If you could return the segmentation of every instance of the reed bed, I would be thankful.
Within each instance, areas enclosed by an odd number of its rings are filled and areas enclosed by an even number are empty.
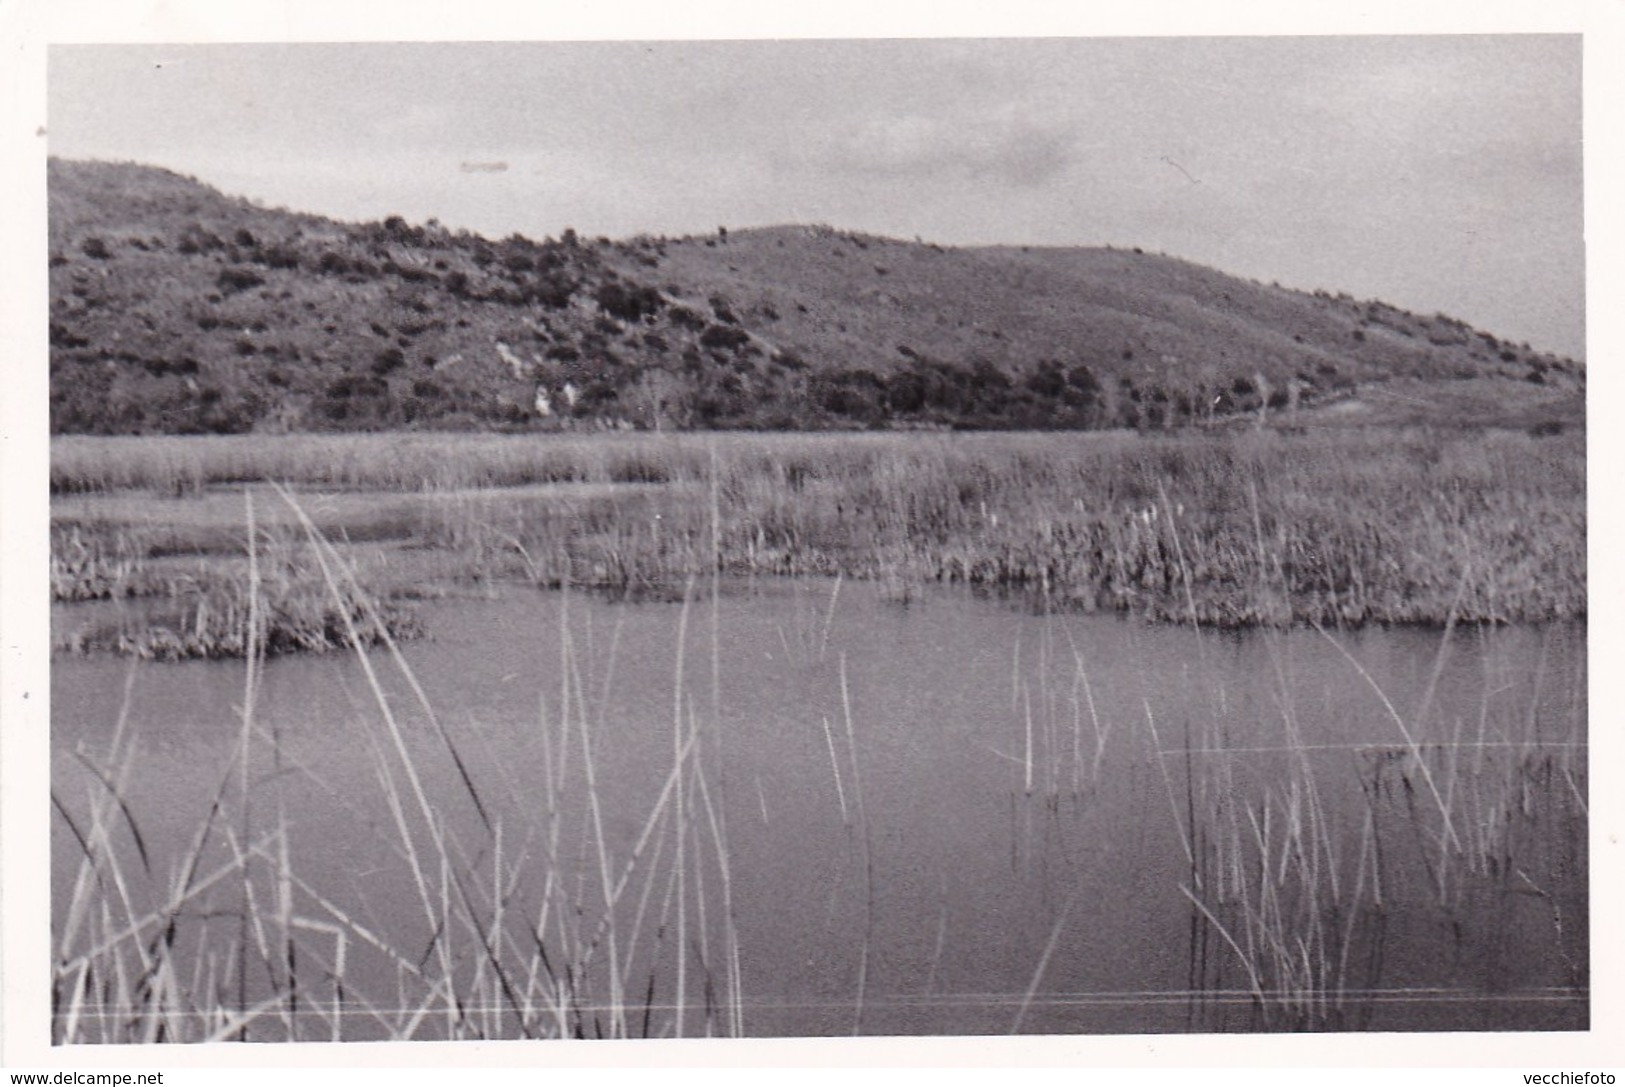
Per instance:
[[[77,525],[53,528],[49,574],[52,599],[59,602],[118,599],[149,594],[163,589],[145,576],[150,547],[134,532],[89,534]]]
[[[335,541],[303,498],[281,489],[293,529],[248,500],[237,595],[211,607],[212,643],[239,646],[244,678],[234,753],[185,841],[164,851],[128,787],[140,743],[125,708],[105,749],[58,754],[82,772],[61,776],[55,800],[59,849],[72,855],[53,948],[57,1042],[744,1035],[746,1013],[721,765],[718,599],[723,573],[784,573],[740,559],[772,545],[762,522],[769,512],[829,554],[836,577],[788,615],[776,643],[798,668],[826,668],[841,705],[820,722],[834,800],[861,878],[864,917],[850,919],[855,967],[852,1031],[863,1032],[881,1001],[877,909],[885,891],[868,810],[887,795],[860,752],[845,652],[830,637],[851,546],[823,520],[829,510],[882,526],[910,512],[916,539],[953,541],[959,523],[1012,532],[1000,490],[1062,470],[1038,456],[1047,445],[1007,439],[1001,456],[1033,456],[1020,466],[988,458],[949,462],[951,443],[886,458],[881,443],[847,452],[849,474],[836,476],[810,452],[741,445],[707,452],[705,487],[671,503],[662,489],[519,502],[480,492],[438,504],[409,530],[424,550],[455,556],[463,572],[552,586],[560,593],[559,654],[544,664],[534,732],[540,770],[483,748],[477,720],[455,725],[429,700],[399,651],[400,634],[355,546]],[[1169,617],[1194,628],[1183,683],[1214,691],[1210,716],[1114,715],[1095,662],[1071,636],[1061,610],[1078,603],[1064,583],[1041,583],[1035,601],[1055,609],[1010,654],[1013,790],[1052,826],[1112,794],[1147,750],[1182,852],[1167,896],[1190,904],[1190,994],[1245,993],[1252,1018],[1240,1025],[1224,1011],[1194,1027],[1279,1030],[1357,1029],[1370,1025],[1374,996],[1393,983],[1385,955],[1387,927],[1415,910],[1473,944],[1460,959],[1555,946],[1577,993],[1588,985],[1583,885],[1587,782],[1584,715],[1544,716],[1542,690],[1575,681],[1535,661],[1532,688],[1505,696],[1529,665],[1497,655],[1494,622],[1466,620],[1484,598],[1483,552],[1456,568],[1421,703],[1397,706],[1346,631],[1327,624],[1296,634],[1365,686],[1368,733],[1330,750],[1282,648],[1291,635],[1264,630],[1274,669],[1268,747],[1228,715],[1197,571],[1208,554],[1196,494],[1224,479],[1252,534],[1232,574],[1256,601],[1284,607],[1294,596],[1291,552],[1277,517],[1286,474],[1264,450],[1235,446],[1224,472],[1204,460],[1194,483],[1168,468],[1187,448],[1160,449],[1120,508],[1124,532],[1160,542]],[[652,592],[686,569],[709,573],[711,676],[694,676],[688,646],[704,623],[693,576],[672,590],[681,605],[671,677],[669,730],[646,739],[662,753],[658,780],[612,805],[606,789],[605,717],[615,677],[615,642],[586,644],[571,622],[570,595],[583,585]],[[372,799],[344,796],[257,716],[263,662],[279,645],[279,601],[311,587],[327,644],[354,653],[371,705],[348,726],[373,762]],[[392,871],[390,893],[413,908],[410,925],[384,924],[315,875],[300,852],[298,790],[381,813],[377,858]],[[1509,484],[1510,465],[1488,469],[1478,453],[1440,448],[1438,464],[1465,482],[1444,523],[1499,504],[1469,495]],[[1060,905],[1013,1024],[1020,1029],[1046,978],[1068,958],[1074,898]],[[1438,693],[1456,647],[1471,639],[1483,667],[1476,704]],[[1532,909],[1549,938],[1540,943],[1498,928],[1461,936],[1486,918],[1528,926]],[[886,559],[922,578],[931,569],[900,533]],[[884,515],[845,505],[857,498],[894,503]],[[1386,488],[1380,464],[1348,467]],[[93,553],[82,531],[64,554]],[[1145,455],[1130,441],[1109,456]]]
[[[1571,991],[1582,994],[1588,985],[1584,883],[1587,805],[1584,713],[1542,714],[1543,686],[1565,680],[1545,675],[1544,648],[1525,704],[1506,700],[1514,671],[1496,656],[1491,629],[1464,632],[1450,622],[1440,635],[1431,677],[1419,705],[1401,710],[1338,637],[1321,628],[1319,635],[1369,687],[1373,734],[1367,742],[1328,746],[1304,738],[1325,733],[1305,716],[1285,666],[1278,669],[1279,742],[1268,749],[1229,749],[1221,715],[1197,724],[1195,737],[1159,735],[1147,709],[1149,727],[1190,868],[1180,890],[1193,907],[1192,987],[1214,992],[1237,985],[1250,994],[1254,1027],[1269,1030],[1365,1029],[1385,985],[1385,930],[1393,917],[1428,915],[1456,942],[1439,948],[1439,971],[1448,977],[1451,961],[1492,960],[1537,930],[1562,961]],[[1484,668],[1478,706],[1442,706],[1434,695],[1447,659],[1461,638],[1476,638]],[[1519,900],[1538,903],[1539,919],[1507,907]]]
[[[332,489],[412,491],[428,488],[455,489],[563,482],[658,482],[685,472],[691,478],[704,470],[705,445],[649,435],[517,435],[418,433],[213,436],[144,436],[135,439],[61,435],[52,439],[51,491],[54,495],[139,489],[177,495],[196,494],[211,486],[269,480]]]
[[[833,575],[878,580],[900,601],[924,583],[956,583],[1030,598],[1050,608],[1111,612],[1219,627],[1392,624],[1544,622],[1586,615],[1585,490],[1583,438],[1417,432],[1139,436],[1117,434],[445,436],[441,435],[304,436],[286,439],[57,439],[52,480],[59,495],[135,487],[165,497],[195,487],[200,495],[248,480],[279,480],[326,501],[335,512],[318,522],[330,536],[442,552],[448,579],[523,581],[670,596],[691,577]],[[65,572],[63,582],[91,595],[133,582],[152,548],[152,526],[92,501],[59,514],[64,566],[76,546],[103,557]],[[163,546],[171,550],[220,548],[221,528],[175,499]],[[550,484],[601,485],[599,490],[547,489]],[[382,507],[371,488],[403,496]]]
[[[1192,976],[1195,989],[1221,990],[1238,984],[1251,995],[1255,1028],[1266,1030],[1346,1030],[1367,1027],[1371,1006],[1362,998],[1381,983],[1381,930],[1384,923],[1382,853],[1376,822],[1367,811],[1358,829],[1343,825],[1342,806],[1327,803],[1323,773],[1303,743],[1298,724],[1288,708],[1283,722],[1287,738],[1283,753],[1266,759],[1272,773],[1257,775],[1258,756],[1184,756],[1186,779],[1174,806],[1187,850],[1189,876],[1179,889],[1193,907]],[[1176,754],[1158,747],[1160,758]]]
[[[404,601],[381,599],[357,580],[354,589],[337,594],[326,584],[312,547],[285,531],[257,531],[252,562],[214,557],[207,560],[152,562],[131,542],[132,535],[84,536],[77,526],[54,532],[51,573],[53,598],[60,602],[107,601],[117,606],[99,608],[88,619],[59,616],[53,631],[53,650],[76,654],[109,652],[148,660],[243,659],[255,651],[267,657],[296,652],[326,652],[346,649],[354,640],[369,648],[391,638],[404,641],[423,633],[417,616]]]
[[[674,686],[669,767],[631,835],[609,829],[596,777],[595,730],[602,712],[564,613],[553,686],[541,692],[537,728],[544,764],[539,780],[519,782],[481,768],[476,731],[455,731],[436,713],[341,552],[305,519],[310,553],[371,695],[371,710],[350,723],[375,765],[373,809],[389,813],[377,844],[417,922],[389,928],[310,873],[298,852],[294,784],[351,804],[255,716],[265,641],[266,570],[253,546],[241,636],[247,641],[241,706],[234,752],[186,842],[164,854],[127,796],[137,744],[128,698],[105,751],[76,753],[85,797],[53,795],[58,832],[74,859],[54,944],[54,1039],[58,1044],[279,1040],[736,1035],[743,1032],[739,953],[733,925],[726,830],[710,768],[718,740],[697,708],[679,637]],[[460,795],[433,795],[430,779],[460,781]]]

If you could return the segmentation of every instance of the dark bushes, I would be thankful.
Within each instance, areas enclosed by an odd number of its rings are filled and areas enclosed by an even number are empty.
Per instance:
[[[379,352],[375,357],[370,369],[374,375],[382,376],[402,367],[405,363],[405,358],[403,352],[397,348],[392,347]]]
[[[228,267],[219,273],[216,282],[223,294],[229,295],[263,285],[265,281],[261,275],[249,268],[239,267]]]
[[[657,316],[664,304],[658,291],[648,286],[634,284],[630,285],[612,281],[601,284],[594,297],[604,313],[627,322],[636,323]]]
[[[737,351],[750,342],[750,335],[739,328],[713,324],[704,330],[700,338],[701,345],[712,350],[720,350]]]

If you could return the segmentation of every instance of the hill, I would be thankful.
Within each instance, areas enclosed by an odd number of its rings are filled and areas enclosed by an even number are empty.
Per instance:
[[[1583,422],[1584,365],[1499,340],[1443,315],[1424,317],[1381,303],[1252,283],[1166,256],[1112,248],[954,248],[799,226],[718,232],[701,238],[491,238],[398,218],[352,225],[252,204],[160,168],[54,159],[49,165],[52,432],[169,433],[420,428],[520,429],[564,426],[1169,428],[1258,418],[1263,407],[1295,422],[1448,421],[1519,426]]]

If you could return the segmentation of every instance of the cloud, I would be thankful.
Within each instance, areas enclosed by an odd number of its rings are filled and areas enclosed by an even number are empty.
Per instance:
[[[1073,142],[1070,132],[1029,119],[995,115],[963,120],[910,114],[869,120],[831,133],[821,145],[810,148],[796,165],[805,167],[813,159],[840,173],[890,181],[910,178],[961,179],[996,182],[1021,187],[1038,187],[1062,172],[1072,160]]]

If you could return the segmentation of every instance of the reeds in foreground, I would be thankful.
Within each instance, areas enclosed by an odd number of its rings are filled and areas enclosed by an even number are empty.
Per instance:
[[[471,750],[441,719],[339,551],[305,519],[313,556],[372,698],[372,710],[353,724],[373,759],[378,807],[389,815],[380,858],[407,890],[417,920],[382,926],[351,903],[353,887],[318,885],[297,855],[293,819],[279,792],[291,774],[327,790],[319,768],[301,765],[255,714],[257,664],[265,649],[260,593],[250,593],[243,618],[247,660],[236,751],[183,851],[165,857],[156,852],[128,795],[136,732],[128,697],[106,752],[82,756],[91,792],[83,804],[54,797],[63,844],[78,858],[60,914],[54,953],[54,1038],[57,1043],[531,1037],[615,1037],[742,1033],[741,977],[726,842],[704,754],[709,748],[686,690],[679,644],[670,767],[630,843],[606,830],[596,772],[595,732],[603,724],[569,633],[567,611],[553,697],[543,694],[538,722],[546,764],[540,781],[526,784],[477,776]],[[465,795],[460,799],[429,795],[432,760],[444,759]],[[252,588],[260,589],[259,555],[251,550]],[[405,685],[405,702],[388,690]]]
[[[1585,837],[1583,720],[1547,720],[1541,714],[1544,662],[1538,662],[1529,704],[1519,707],[1494,702],[1509,687],[1498,679],[1489,647],[1480,647],[1485,670],[1474,732],[1458,714],[1445,734],[1429,715],[1454,632],[1441,633],[1431,677],[1416,710],[1403,714],[1347,646],[1324,629],[1319,633],[1368,686],[1392,737],[1342,745],[1311,744],[1284,675],[1274,699],[1282,713],[1282,742],[1277,748],[1228,751],[1217,735],[1203,737],[1200,752],[1155,742],[1160,759],[1182,761],[1198,782],[1183,813],[1170,774],[1167,788],[1192,863],[1190,879],[1179,888],[1190,904],[1201,951],[1194,973],[1205,991],[1224,991],[1230,969],[1249,996],[1256,1027],[1268,1030],[1341,1030],[1367,1027],[1385,979],[1386,930],[1393,915],[1426,911],[1460,942],[1469,928],[1477,933],[1478,950],[1455,953],[1495,959],[1517,943],[1513,919],[1507,896],[1529,896],[1547,909],[1546,936],[1564,962],[1568,985],[1578,992],[1586,986],[1584,904],[1575,905],[1572,878]],[[1218,962],[1206,954],[1209,934],[1222,951]]]

